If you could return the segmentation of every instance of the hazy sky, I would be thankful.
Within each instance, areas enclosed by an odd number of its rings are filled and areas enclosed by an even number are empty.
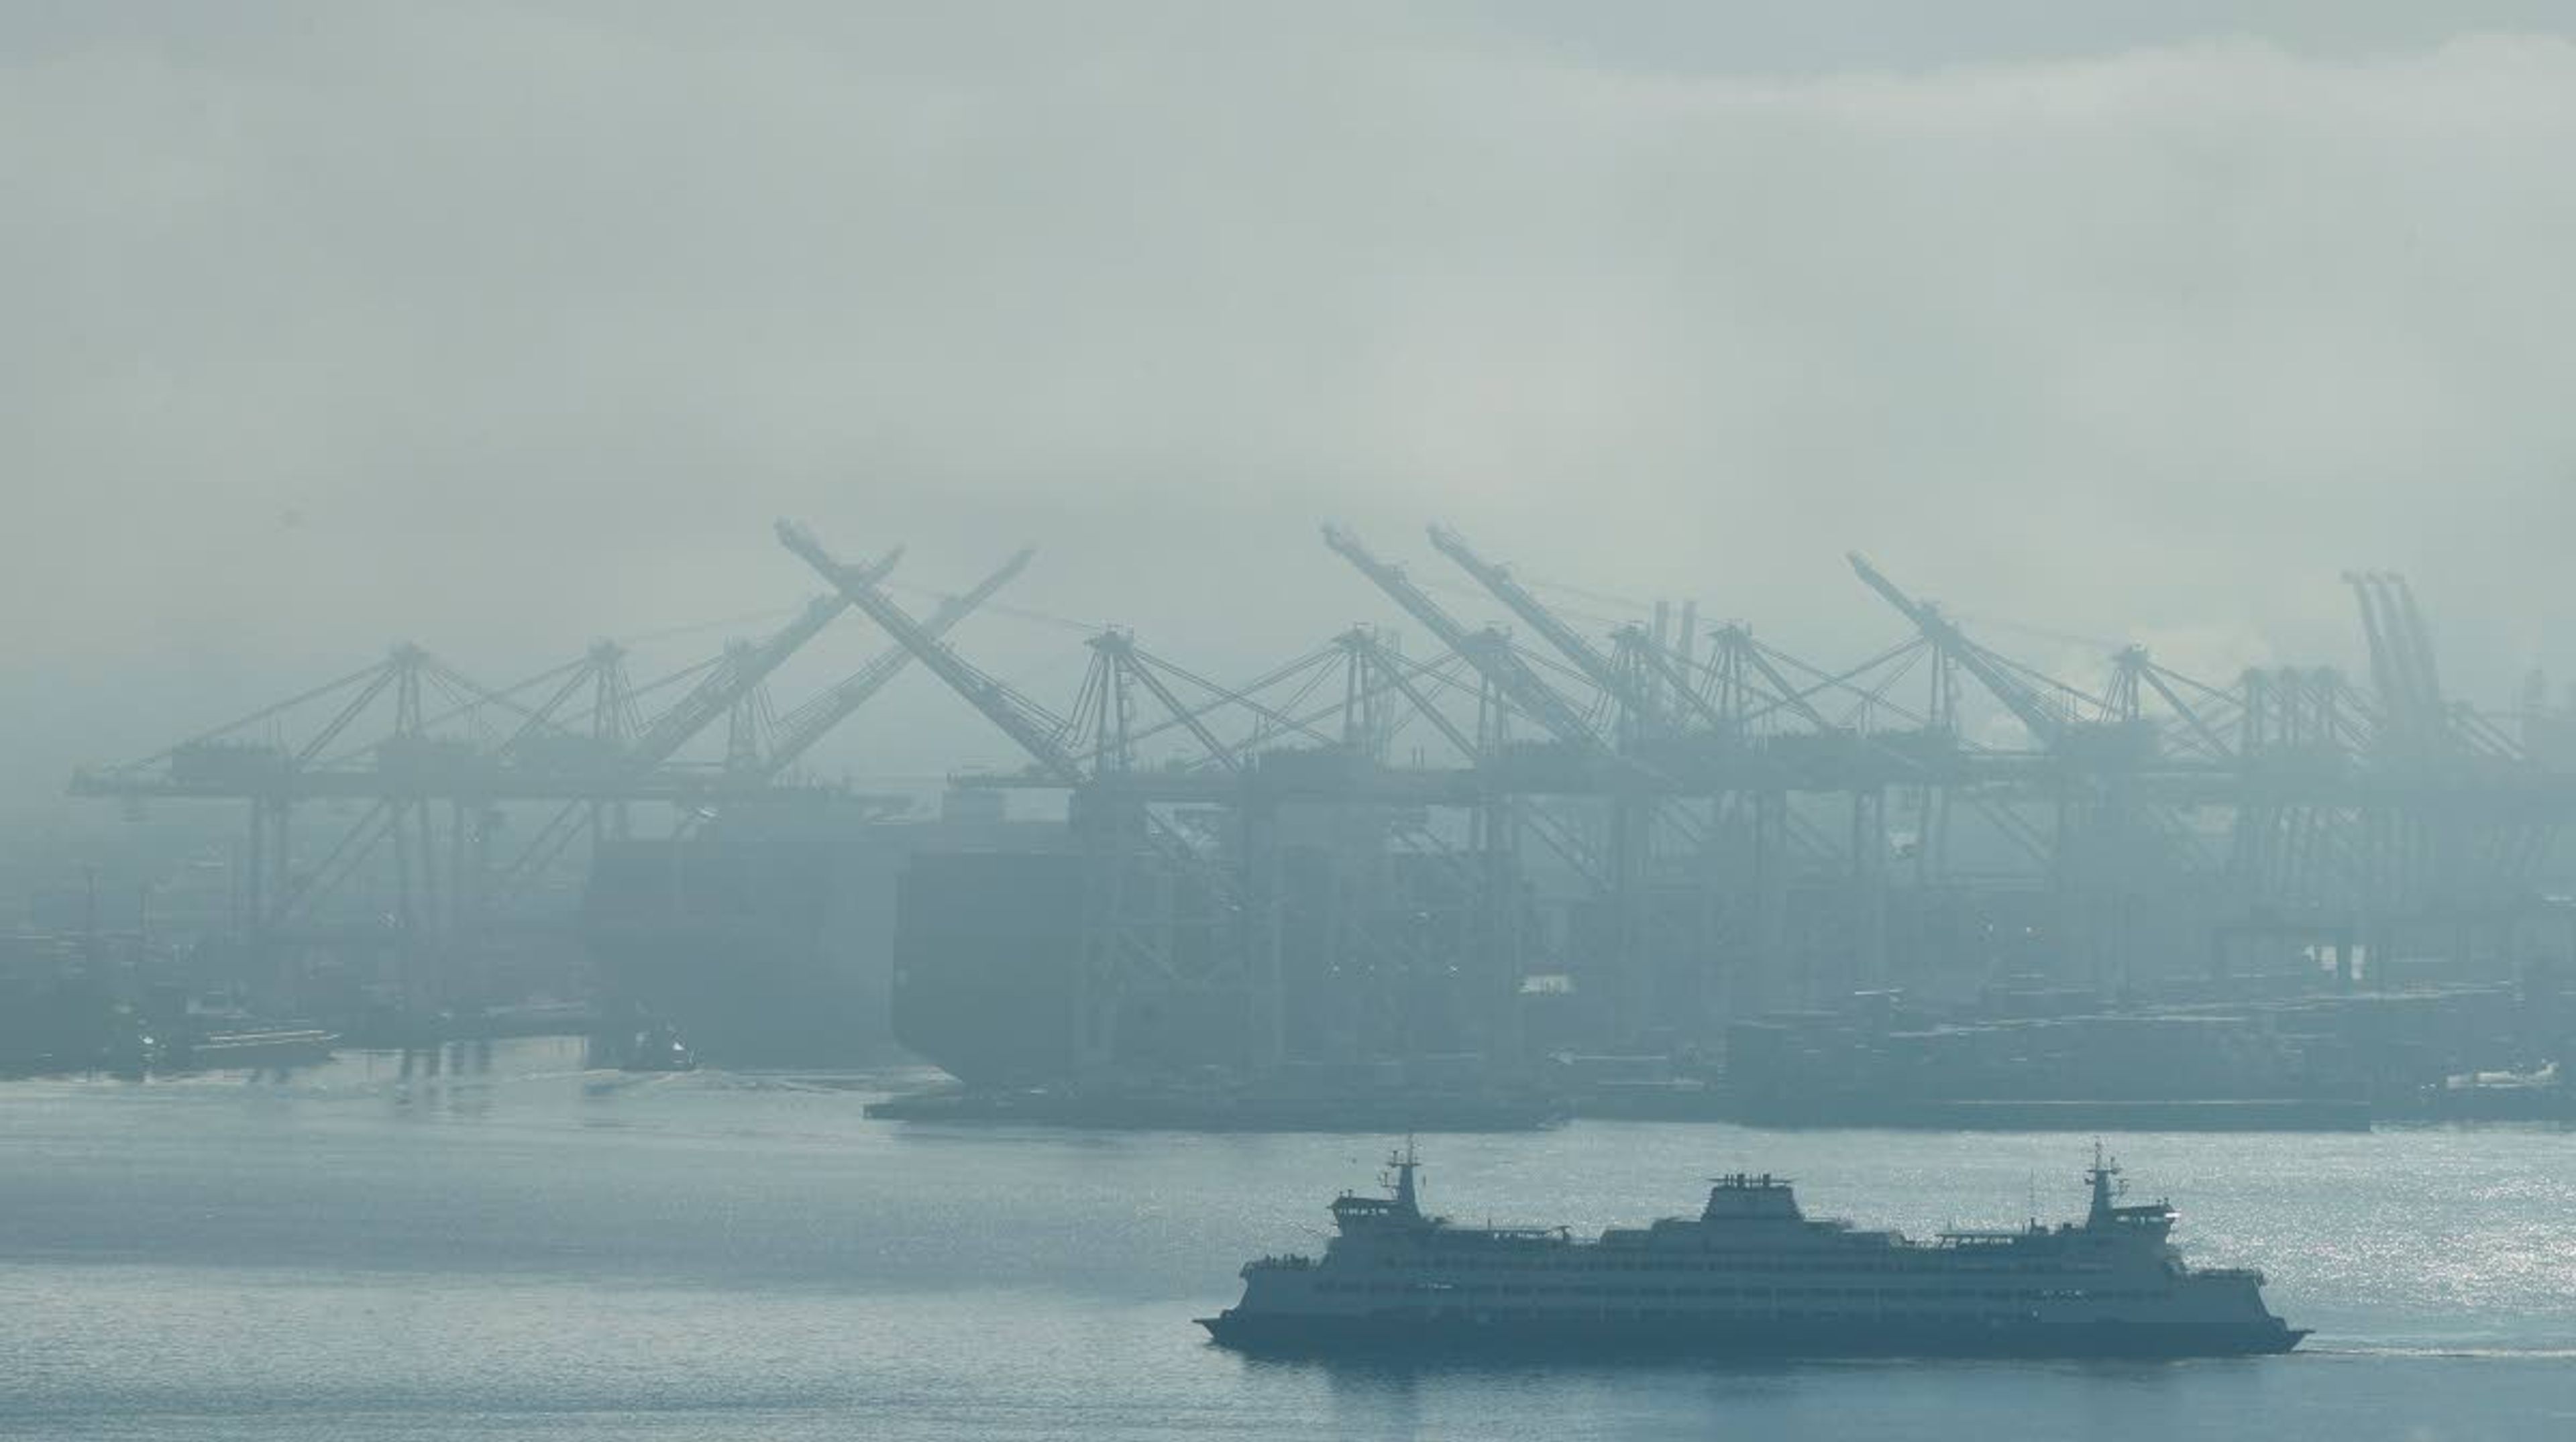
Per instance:
[[[52,791],[73,760],[120,760],[412,639],[497,682],[612,635],[794,603],[813,588],[768,525],[794,514],[851,555],[909,541],[908,579],[962,585],[1021,542],[1042,554],[1009,598],[1028,609],[1123,622],[1202,670],[1244,675],[1388,608],[1314,539],[1335,518],[1429,577],[1447,574],[1419,527],[1443,519],[1532,575],[1624,595],[1689,595],[1791,647],[1851,655],[1899,629],[1841,566],[1849,547],[1964,612],[2159,644],[2176,663],[2224,674],[2251,659],[2353,659],[2344,567],[2403,568],[2432,608],[2454,672],[2496,702],[2528,664],[2576,678],[2576,403],[2576,8],[2515,3],[1350,5],[44,4],[0,4],[0,392],[10,551],[0,571],[0,792]],[[895,773],[1010,756],[917,675],[831,759]],[[998,617],[960,636],[979,657],[1061,700],[1083,657],[1073,633]],[[854,621],[817,648],[825,672],[879,644]]]

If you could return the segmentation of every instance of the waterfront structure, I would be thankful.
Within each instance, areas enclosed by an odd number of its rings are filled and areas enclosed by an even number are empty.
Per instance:
[[[1274,1080],[1297,1069],[1479,1059],[1500,1085],[1524,1084],[1542,1056],[1668,1057],[1695,1080],[1884,997],[1940,1019],[1995,1020],[1994,994],[2037,987],[2097,998],[2100,1011],[2468,982],[2529,994],[2527,1036],[2423,1061],[2430,1074],[2553,1056],[2564,1028],[2551,1015],[2571,925],[2557,835],[2576,814],[2576,723],[2535,684],[2514,716],[2473,712],[2440,685],[2429,627],[2401,579],[2350,576],[2368,648],[2366,689],[2325,668],[2273,668],[2205,684],[2125,646],[2099,675],[2060,679],[1999,652],[1858,556],[1853,571],[1904,623],[1901,639],[1857,663],[1807,661],[1685,606],[1595,628],[1443,528],[1429,539],[1520,630],[1504,632],[1338,527],[1324,541],[1413,631],[1356,626],[1238,687],[1099,628],[1081,689],[1060,715],[959,653],[947,633],[1017,573],[1024,556],[918,617],[887,586],[895,555],[847,560],[792,524],[780,539],[828,587],[779,629],[670,678],[679,699],[648,716],[616,644],[495,691],[414,649],[135,763],[80,773],[74,791],[124,802],[247,801],[250,826],[221,867],[232,916],[225,976],[279,1015],[455,1014],[577,985],[672,1016],[719,1062],[792,1030],[799,1062],[886,1034],[977,1087],[1197,1077]],[[797,784],[796,758],[906,670],[928,672],[1027,757],[1018,770],[954,774],[947,809],[1000,816],[1013,788],[1065,822],[965,830],[881,827],[913,802]],[[855,614],[895,646],[793,711],[767,706],[769,680],[826,626]],[[2335,1059],[2284,1032],[2265,1040],[2306,1070],[2220,1099],[2309,1102]],[[1953,1066],[2020,1038],[1941,1035],[1878,1047],[1893,1063]],[[1774,1079],[1830,1060],[1803,1046],[1740,1070]],[[1960,1100],[2091,1100],[2024,1086]],[[1789,1099],[1803,1117],[1844,1078]],[[560,862],[588,837],[587,883]]]

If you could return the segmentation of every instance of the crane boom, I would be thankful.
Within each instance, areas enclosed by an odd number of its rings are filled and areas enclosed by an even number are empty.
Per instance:
[[[1086,778],[1082,766],[1059,741],[1064,728],[1002,682],[969,663],[886,596],[873,579],[846,567],[830,554],[811,531],[783,518],[776,526],[782,544],[837,587],[840,593],[877,623],[1030,756],[1045,773],[1067,785],[1081,785]]]
[[[2066,723],[2028,687],[2005,671],[1937,611],[1912,599],[1855,551],[1846,557],[1859,577],[1913,623],[1925,638],[1953,658],[2006,707],[2044,745],[2053,747],[2062,741]]]
[[[1502,566],[1487,561],[1472,550],[1457,532],[1435,524],[1427,530],[1432,545],[1452,560],[1565,657],[1595,685],[1635,709],[1652,710],[1641,705],[1644,699],[1629,694],[1628,680],[1610,658],[1542,604]]]
[[[795,619],[758,645],[730,653],[725,660],[646,728],[628,750],[628,763],[641,769],[661,764],[729,710],[851,605],[846,595],[837,593],[812,599]],[[900,546],[863,570],[871,583],[891,572],[901,556]]]
[[[2233,755],[2234,749],[2176,689],[2166,680],[2161,668],[2150,662],[2142,669],[2143,678],[2149,687],[2167,703],[2201,741],[2218,757],[2225,758]]]
[[[1736,729],[1737,719],[1727,715],[1704,694],[1678,658],[1638,628],[1632,624],[1622,632],[1666,687],[1682,699],[1689,712],[1718,733],[1724,734]],[[1781,704],[1804,718],[1820,732],[1835,730],[1746,637],[1742,637],[1745,660],[1770,682],[1781,698]]]
[[[915,653],[899,644],[871,660],[868,665],[788,714],[780,723],[778,738],[756,772],[760,779],[770,779],[785,770],[841,722],[861,708],[912,662]],[[968,592],[947,598],[920,624],[925,635],[936,638],[972,613],[1022,571],[1035,552],[1024,548]]]
[[[2428,747],[2446,745],[2452,725],[2450,709],[2443,698],[2433,659],[2428,629],[2402,574],[2382,573],[2376,577],[2389,644],[2405,676],[2405,725],[2420,744]]]
[[[2375,573],[2346,573],[2344,579],[2354,592],[2369,654],[2373,688],[2390,712],[2401,719],[2411,716],[2410,678],[2382,616],[2383,599]]]
[[[2447,711],[2441,686],[2429,627],[2403,574],[2390,573],[2385,579],[2392,593],[2397,624],[2397,633],[2402,649],[2408,653],[2416,686],[2429,713],[2441,714]]]
[[[1601,742],[1583,718],[1505,646],[1478,644],[1474,635],[1412,582],[1399,567],[1381,561],[1348,532],[1330,524],[1323,528],[1324,541],[1448,647],[1467,658],[1502,694],[1526,711],[1557,739],[1597,749]]]

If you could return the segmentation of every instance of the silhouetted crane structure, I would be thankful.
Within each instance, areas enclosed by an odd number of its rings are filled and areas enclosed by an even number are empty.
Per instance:
[[[749,718],[761,708],[762,687],[769,676],[848,608],[846,601],[836,594],[811,600],[794,619],[761,643],[729,643],[712,664],[697,669],[697,681],[672,705],[636,732],[623,729],[594,757],[602,784],[641,780],[666,763],[720,719],[735,719],[728,749],[728,774],[739,775],[751,764]],[[624,797],[612,804],[569,802],[547,820],[495,883],[500,895],[515,898],[581,834],[611,820],[620,835],[624,833]],[[890,573],[902,555],[899,547],[867,568],[874,578]]]
[[[249,819],[236,882],[239,929],[254,958],[291,946],[386,947],[401,955],[412,1002],[442,1000],[440,966],[501,922],[569,926],[568,914],[526,915],[529,893],[582,835],[625,837],[630,807],[661,802],[682,819],[796,788],[782,779],[815,744],[884,689],[913,657],[898,646],[763,729],[766,680],[849,606],[837,592],[808,603],[782,629],[641,689],[628,679],[625,647],[602,640],[573,660],[500,690],[486,688],[416,645],[396,645],[382,662],[298,694],[134,763],[76,772],[72,794],[119,799],[132,810],[156,800],[247,802]],[[1026,567],[1024,551],[965,593],[943,600],[929,624],[935,635],[965,618]],[[677,760],[688,743],[731,718],[725,762],[712,767]],[[493,852],[510,827],[510,807],[543,805],[545,818],[506,861]],[[676,702],[648,717],[641,699],[661,685],[686,687]],[[898,551],[864,568],[871,581],[892,570]],[[320,824],[329,840],[305,848],[302,832]]]
[[[596,650],[572,666],[578,675],[544,705],[533,709],[482,687],[419,646],[394,646],[382,662],[328,682],[134,763],[75,774],[73,795],[119,798],[132,807],[153,799],[226,799],[249,803],[238,899],[244,932],[257,939],[311,926],[309,903],[381,849],[392,854],[391,890],[380,923],[405,932],[437,929],[470,904],[474,886],[462,856],[479,851],[488,835],[484,788],[462,784],[468,772],[521,774],[539,753],[538,736],[565,736],[548,711],[594,674],[605,694],[624,694],[614,655]],[[316,861],[299,870],[293,864],[297,813],[316,802],[338,811],[363,802],[367,808]],[[291,737],[289,723],[312,729]]]
[[[1261,1072],[1295,1060],[1457,1049],[1517,1058],[1534,997],[1568,995],[1580,1044],[1616,1048],[1707,1040],[1725,1020],[1881,987],[1974,986],[2023,975],[2109,993],[2184,970],[2428,961],[2492,969],[2531,931],[2553,842],[2576,808],[2576,775],[2512,733],[2445,694],[2424,614],[2400,577],[2352,573],[2370,684],[2316,666],[2249,669],[2228,686],[2191,678],[2132,644],[2104,655],[2098,682],[2063,681],[1996,648],[1856,554],[1850,568],[1905,623],[1903,636],[1854,664],[1819,665],[1766,643],[1741,621],[1702,628],[1692,605],[1589,630],[1446,527],[1428,536],[1525,635],[1464,617],[1342,527],[1322,539],[1434,646],[1408,656],[1391,633],[1363,623],[1238,686],[1154,655],[1127,629],[1098,627],[1073,704],[1055,712],[958,652],[946,633],[1022,571],[1028,552],[917,618],[883,584],[897,556],[853,567],[803,527],[781,521],[778,539],[831,587],[777,631],[680,674],[678,700],[650,713],[609,642],[516,687],[488,691],[416,647],[130,766],[78,775],[78,795],[247,800],[244,930],[254,938],[323,937],[315,904],[369,873],[391,879],[375,928],[418,939],[471,933],[584,835],[624,835],[626,808],[663,800],[695,812],[776,791],[817,741],[913,665],[929,671],[1023,754],[1020,770],[952,776],[956,786],[1063,791],[1082,899],[1065,951],[1067,1056],[1086,1073],[1159,1059],[1157,1036],[1204,1030],[1221,1059]],[[856,609],[894,646],[783,714],[767,704],[765,683],[835,618]],[[291,826],[318,806],[365,808],[328,847],[300,852]],[[542,802],[547,819],[496,863],[505,806]],[[677,760],[724,722],[721,764]]]
[[[1276,1065],[1284,1049],[1277,806],[1287,793],[1264,786],[1249,745],[1220,734],[1219,726],[1250,723],[1254,736],[1296,733],[1319,743],[1332,740],[1310,720],[1264,703],[1257,695],[1316,669],[1320,659],[1296,663],[1251,688],[1225,688],[1144,650],[1127,630],[1105,627],[1086,641],[1093,658],[1069,713],[1061,716],[972,663],[914,619],[871,578],[843,567],[812,531],[781,521],[780,542],[828,580],[1028,756],[1029,768],[1016,777],[981,778],[984,783],[1067,789],[1073,837],[1082,858],[1085,898],[1079,936],[1071,950],[1070,1056],[1084,1070],[1112,1066],[1137,1017],[1217,1000],[1229,1033],[1256,1065]],[[1147,740],[1173,731],[1189,739],[1193,764],[1148,766],[1140,749]],[[1212,831],[1192,818],[1221,808],[1235,823]]]
[[[865,666],[776,720],[766,747],[753,749],[749,758],[732,769],[764,781],[774,780],[804,757],[820,741],[869,702],[914,660],[914,652],[899,644],[881,653]],[[921,626],[926,635],[938,638],[979,608],[1025,569],[1035,552],[1024,548],[966,592],[943,600]]]

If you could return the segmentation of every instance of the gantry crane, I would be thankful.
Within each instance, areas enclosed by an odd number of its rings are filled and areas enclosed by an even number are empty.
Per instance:
[[[1079,1068],[1096,1069],[1115,1060],[1119,1014],[1132,992],[1143,986],[1222,985],[1223,960],[1211,958],[1211,972],[1185,976],[1175,943],[1176,930],[1187,925],[1213,930],[1248,927],[1254,935],[1230,938],[1238,955],[1251,943],[1253,974],[1245,979],[1256,1065],[1274,1065],[1281,1051],[1276,949],[1261,947],[1267,903],[1244,904],[1238,888],[1149,810],[1145,793],[1124,786],[1127,756],[1123,682],[1126,644],[1113,633],[1094,640],[1099,663],[1085,688],[1109,732],[1092,759],[1067,744],[1076,727],[965,659],[912,617],[868,577],[843,566],[809,529],[782,519],[776,528],[782,544],[826,579],[1026,753],[1040,778],[1073,791],[1071,810],[1086,865],[1084,926],[1073,964],[1072,1054]],[[1242,913],[1233,919],[1176,916],[1176,872],[1196,877],[1209,897]]]
[[[1497,632],[1473,633],[1410,580],[1401,568],[1378,559],[1350,531],[1329,524],[1322,528],[1323,540],[1444,645],[1468,659],[1508,703],[1534,719],[1555,739],[1590,753],[1602,750],[1604,744],[1589,722],[1532,670]]]
[[[847,597],[837,592],[810,600],[791,621],[757,645],[728,647],[692,688],[605,760],[603,784],[631,783],[662,767],[692,740],[754,695],[767,678],[850,607]],[[563,806],[543,824],[493,884],[497,897],[517,897],[585,831],[594,830],[608,813],[596,805],[575,803]],[[871,584],[890,574],[903,555],[898,546],[861,571]]]
[[[1458,565],[1575,667],[1586,679],[1625,708],[1633,725],[1651,727],[1660,721],[1653,697],[1635,691],[1615,661],[1545,607],[1502,566],[1490,563],[1473,551],[1456,531],[1435,524],[1427,529],[1431,544]],[[1415,602],[1392,589],[1388,592],[1411,611]],[[1419,591],[1408,588],[1411,596],[1429,602]],[[1396,568],[1386,567],[1400,582],[1403,578]],[[1364,564],[1362,570],[1378,580],[1377,574]],[[1438,635],[1441,628],[1426,620]]]
[[[2006,668],[1990,653],[1967,638],[1951,621],[1937,610],[1910,597],[1855,551],[1846,557],[1860,579],[1908,619],[1944,658],[1966,670],[2031,733],[2043,748],[2053,748],[2065,739],[2071,718],[2055,707],[2029,683]]]
[[[776,527],[780,542],[824,578],[1030,756],[1042,771],[1066,785],[1078,785],[1086,778],[1080,761],[1060,743],[1064,724],[1010,686],[969,663],[877,587],[874,579],[839,562],[809,529],[782,519]]]
[[[915,650],[899,643],[870,661],[867,665],[782,717],[769,749],[759,759],[752,774],[764,781],[784,773],[836,726],[868,702],[916,658]],[[947,598],[919,625],[926,636],[936,639],[971,614],[1023,571],[1035,552],[1024,548],[965,593]]]
[[[298,806],[315,800],[370,802],[317,872],[331,872],[341,858],[392,842],[401,858],[392,911],[406,934],[430,929],[442,919],[438,898],[460,895],[456,876],[438,874],[441,847],[434,844],[432,801],[453,801],[451,824],[461,838],[477,824],[466,803],[488,783],[475,735],[492,730],[488,712],[501,712],[516,724],[545,724],[511,697],[488,691],[415,644],[393,646],[384,661],[293,696],[135,763],[74,774],[71,794],[122,798],[130,805],[161,797],[245,800],[252,808],[244,870],[244,931],[255,942],[283,931],[313,891],[313,873],[298,878],[289,867],[292,819]],[[258,737],[294,714],[327,702],[328,718],[298,744]],[[388,730],[355,748],[343,745],[371,712]],[[433,723],[462,719],[466,735],[438,734]],[[425,703],[433,693],[449,704],[435,717]]]

